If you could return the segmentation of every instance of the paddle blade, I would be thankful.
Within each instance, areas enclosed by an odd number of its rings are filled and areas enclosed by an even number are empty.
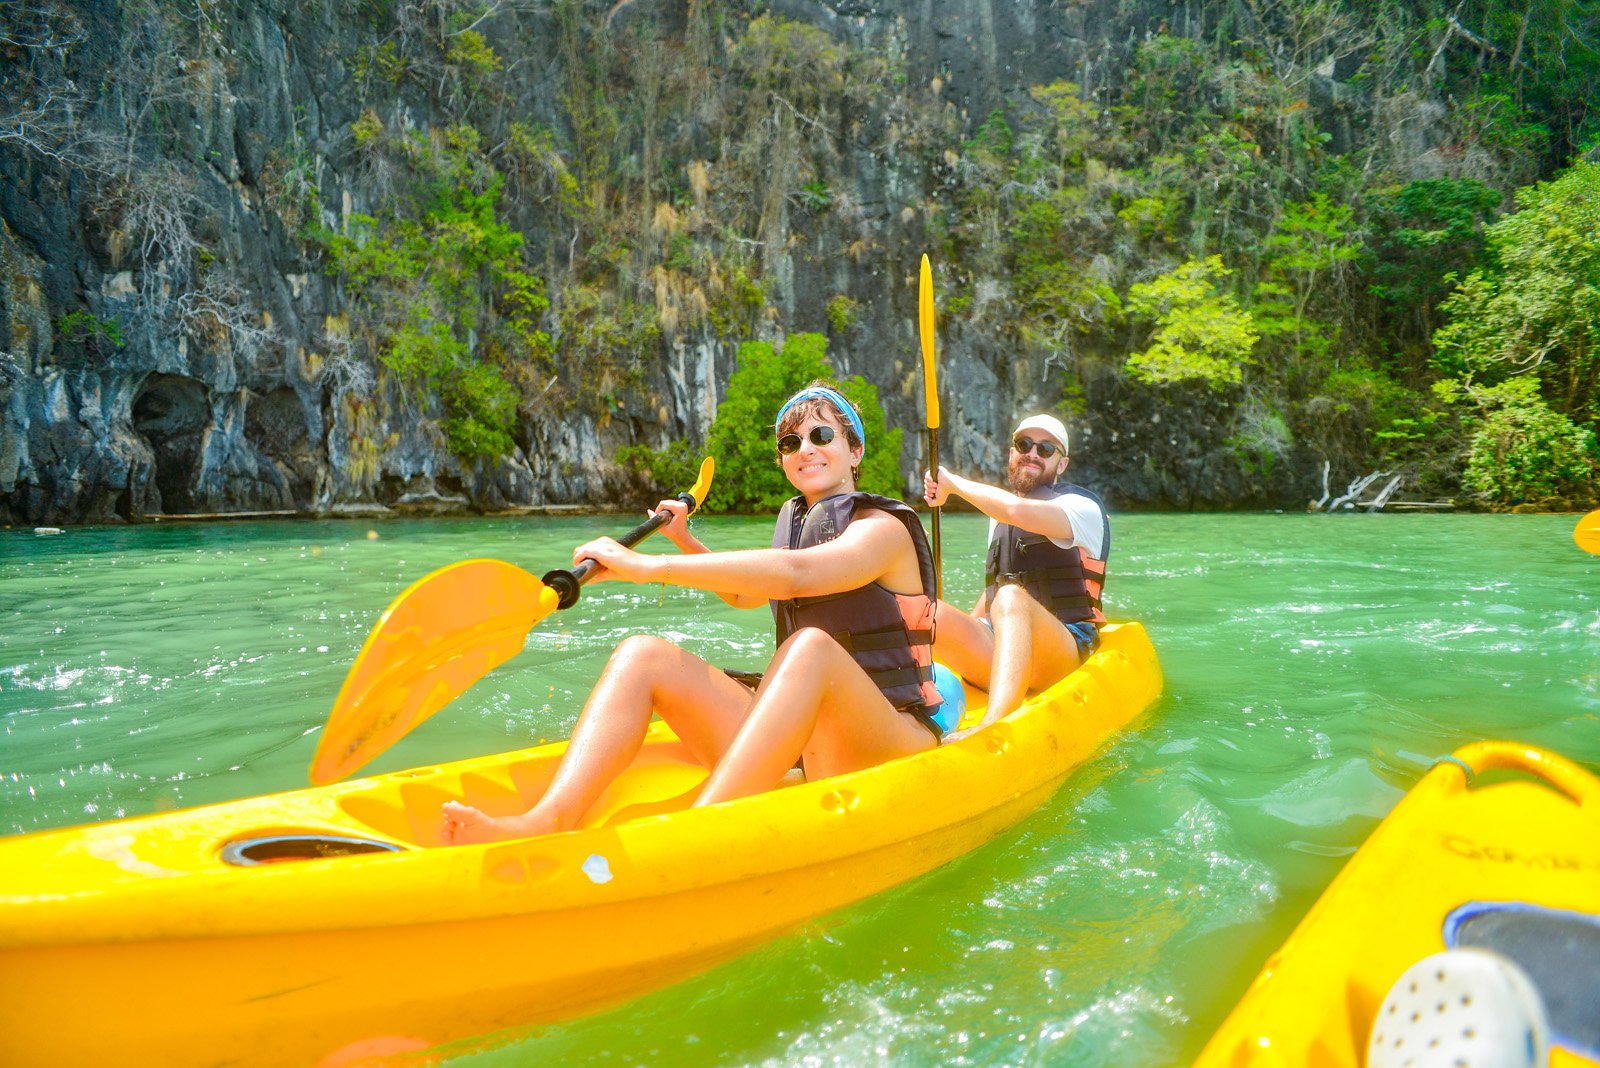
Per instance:
[[[691,514],[703,504],[708,494],[713,480],[715,466],[713,457],[708,456],[703,459],[696,482],[688,492],[694,502],[690,510]]]
[[[933,286],[930,262],[925,253],[921,261],[919,289],[919,325],[925,377],[925,392],[927,411],[927,425],[929,429],[937,429],[940,425],[940,414],[936,383],[935,350],[935,311]]]
[[[477,558],[438,569],[409,587],[391,604],[369,636],[342,686],[310,767],[310,782],[321,786],[352,774],[499,664],[520,652],[531,627],[556,608],[557,595],[531,574],[503,561]]]
[[[1600,554],[1600,509],[1589,513],[1580,519],[1574,530],[1574,540],[1579,547],[1590,553]]]

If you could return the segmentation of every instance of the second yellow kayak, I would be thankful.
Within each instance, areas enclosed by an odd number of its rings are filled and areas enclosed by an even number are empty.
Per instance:
[[[1549,1011],[1551,1066],[1597,1064],[1593,1035],[1600,1032],[1594,987],[1580,975],[1585,955],[1592,973],[1600,956],[1582,953],[1581,944],[1600,941],[1600,780],[1555,754],[1511,742],[1486,741],[1464,747],[1429,771],[1376,829],[1278,951],[1273,954],[1195,1063],[1194,1068],[1355,1068],[1368,1063],[1369,1040],[1395,981],[1420,961],[1451,949],[1491,950],[1531,976]],[[1587,1001],[1567,996],[1587,984]],[[1441,1001],[1436,1013],[1456,1010]]]

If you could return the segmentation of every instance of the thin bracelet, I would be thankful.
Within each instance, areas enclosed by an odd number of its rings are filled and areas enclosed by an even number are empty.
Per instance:
[[[660,593],[658,600],[658,607],[664,606],[664,600],[665,586],[670,580],[670,557],[663,556],[666,573],[662,581]]]

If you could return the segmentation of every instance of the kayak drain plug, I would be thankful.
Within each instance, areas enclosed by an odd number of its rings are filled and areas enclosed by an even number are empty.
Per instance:
[[[352,836],[310,833],[267,836],[236,840],[223,847],[220,856],[225,863],[236,866],[249,866],[384,852],[398,852],[403,848],[391,842]]]

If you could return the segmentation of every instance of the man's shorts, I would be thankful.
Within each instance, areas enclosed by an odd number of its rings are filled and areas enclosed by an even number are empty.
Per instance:
[[[1100,639],[1098,629],[1093,623],[1083,622],[1081,623],[1063,624],[1074,639],[1078,651],[1080,663],[1086,660],[1094,649],[1098,647]],[[993,631],[993,625],[990,619],[985,617],[980,620]]]

